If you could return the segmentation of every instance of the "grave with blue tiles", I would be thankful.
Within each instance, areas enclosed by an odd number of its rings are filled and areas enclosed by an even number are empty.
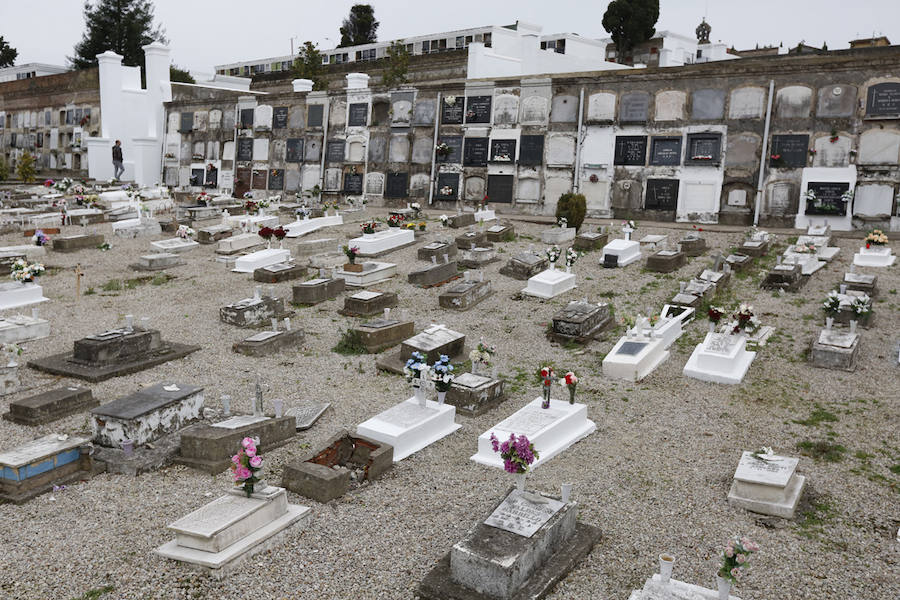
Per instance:
[[[94,470],[91,454],[91,444],[88,438],[56,434],[51,434],[37,439],[10,450],[0,453],[0,500],[19,504],[66,483],[90,478]]]

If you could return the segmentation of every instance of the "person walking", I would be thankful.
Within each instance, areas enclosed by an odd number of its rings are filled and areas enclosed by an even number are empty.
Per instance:
[[[120,140],[116,140],[113,148],[112,149],[112,159],[114,167],[114,179],[118,181],[123,173],[124,172],[123,161],[123,154]]]

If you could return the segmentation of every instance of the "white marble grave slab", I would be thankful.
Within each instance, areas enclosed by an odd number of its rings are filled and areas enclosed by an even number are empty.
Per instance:
[[[269,417],[253,415],[237,415],[220,422],[212,424],[213,427],[228,429],[236,429],[264,421],[268,420]]]
[[[234,265],[233,272],[246,273],[253,273],[254,270],[274,264],[285,262],[290,260],[290,251],[286,249],[277,249],[271,248],[254,252],[237,258]]]
[[[425,406],[421,406],[416,398],[412,397],[364,422],[357,427],[357,434],[361,435],[389,444],[394,448],[393,461],[397,462],[452,433],[462,426],[455,423],[455,407],[448,404],[441,405],[427,399]]]
[[[14,281],[0,283],[0,310],[5,310],[45,302],[50,299],[43,297],[42,291],[43,287],[35,283],[25,283]]]
[[[703,342],[697,345],[683,370],[683,375],[705,381],[732,385],[741,383],[757,353],[746,350],[747,336],[708,332]]]
[[[603,374],[609,377],[633,381],[637,381],[647,376],[669,357],[670,352],[666,349],[664,339],[655,337],[630,337],[626,335],[621,338],[602,361]]]
[[[382,295],[382,292],[365,291],[361,291],[352,295],[351,298],[364,301],[371,300],[378,297]]]
[[[383,282],[397,274],[397,265],[392,263],[387,263],[372,261],[363,262],[364,271],[360,272],[352,272],[344,271],[342,267],[337,269],[335,275],[338,278],[344,278],[346,287],[365,287]]]
[[[504,530],[528,538],[532,536],[561,509],[566,506],[561,502],[552,498],[541,497],[541,502],[534,502],[528,499],[528,493],[513,490],[483,523],[486,525]]]
[[[576,277],[574,273],[568,273],[554,269],[548,269],[537,274],[528,279],[526,288],[521,290],[523,294],[544,299],[549,299],[557,296],[576,287]]]
[[[604,264],[604,256],[608,254],[618,256],[617,266],[622,267],[626,266],[641,259],[640,243],[636,241],[620,239],[614,239],[605,245],[601,253],[600,264]]]
[[[267,340],[277,336],[281,334],[281,332],[273,331],[265,331],[254,334],[243,341],[247,342],[263,342]]]
[[[198,242],[188,239],[184,239],[178,237],[151,242],[150,245],[155,248],[162,251],[176,253],[180,253],[189,251],[199,246]]]
[[[351,247],[359,247],[359,256],[374,256],[404,246],[411,244],[415,241],[415,236],[414,231],[404,228],[397,228],[396,227],[351,239],[348,243]]]
[[[819,344],[848,349],[851,348],[858,338],[860,334],[843,333],[836,330],[823,329],[820,333],[818,340]]]
[[[805,484],[805,478],[795,472],[800,459],[773,455],[758,459],[753,453],[744,451],[734,475],[734,480],[728,494],[728,503],[754,512],[787,518],[793,518],[794,514]]]
[[[49,320],[22,315],[14,315],[0,319],[0,344],[24,342],[48,337],[50,333],[50,325]]]
[[[888,267],[894,264],[896,256],[891,253],[891,248],[887,246],[873,246],[869,248],[861,247],[858,253],[854,254],[853,264],[858,266],[871,267]]]
[[[314,218],[303,219],[284,225],[288,238],[296,238],[329,226],[343,225],[343,217],[338,214],[336,215],[326,216]]]
[[[265,241],[257,233],[245,233],[226,238],[218,241],[216,252],[220,253],[229,254],[260,245]]]

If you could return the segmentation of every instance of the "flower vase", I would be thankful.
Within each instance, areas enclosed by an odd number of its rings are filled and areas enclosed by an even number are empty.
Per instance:
[[[555,271],[556,269],[556,262],[554,261],[550,261],[549,265],[550,269],[548,270]]]
[[[269,239],[266,240],[267,248],[267,249],[271,249],[271,240]]]
[[[713,321],[709,321],[709,333],[715,333],[716,329],[717,323]]]
[[[565,271],[567,274],[571,273],[571,265],[568,265],[567,263]]]
[[[525,485],[527,473],[523,472],[519,473],[515,473],[514,476],[517,491],[521,492],[525,492]]]
[[[717,575],[716,578],[718,593],[718,600],[729,600],[731,585],[732,585],[730,581],[721,577]]]
[[[826,317],[826,329],[831,330],[833,326],[834,321],[834,317]]]
[[[414,385],[414,396],[418,403],[422,407],[426,407],[426,399],[425,395],[424,390],[420,385]]]
[[[543,394],[542,409],[550,409],[550,385],[545,385],[543,390]]]
[[[283,243],[283,239],[279,239],[279,249],[283,249],[284,248]]]
[[[569,388],[569,401],[570,405],[574,405],[575,401],[576,387],[574,384],[568,386]]]
[[[437,393],[438,403],[439,405],[443,405],[445,401],[445,399],[447,392],[445,391],[438,391]]]

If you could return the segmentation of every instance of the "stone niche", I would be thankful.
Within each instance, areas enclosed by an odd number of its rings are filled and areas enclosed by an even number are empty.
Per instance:
[[[365,189],[365,194],[379,195],[383,195],[384,185],[384,173],[371,172],[366,174]]]
[[[789,86],[781,88],[777,91],[775,101],[775,113],[778,118],[808,118],[810,115],[812,91],[809,87],[803,86]]]
[[[900,156],[900,132],[889,130],[871,129],[860,135],[858,164],[889,164],[896,165]]]
[[[576,121],[578,108],[578,99],[575,95],[558,95],[553,97],[551,105],[550,121],[553,123],[573,123]]]
[[[434,125],[436,108],[436,99],[420,99],[416,101],[413,111],[413,126],[429,126]]]
[[[409,127],[412,122],[413,103],[415,99],[415,92],[395,92],[391,94],[391,101],[390,105],[391,119],[390,125],[393,127]],[[383,122],[378,114],[378,124]],[[373,125],[376,118],[373,111]]]
[[[587,117],[587,122],[610,122],[614,120],[615,116],[615,112],[616,94],[605,92],[599,92],[590,95],[588,100]]]
[[[752,119],[761,118],[763,114],[766,95],[766,89],[759,87],[743,87],[732,90],[730,97],[728,119]]]
[[[723,118],[724,111],[725,91],[721,89],[702,89],[695,91],[692,95],[692,119],[697,120],[717,120]]]
[[[517,121],[519,102],[519,97],[512,94],[501,94],[494,97],[493,108],[493,125],[514,125]]]
[[[683,91],[670,90],[661,92],[656,95],[655,108],[655,121],[676,121],[684,119],[684,114],[686,102],[686,95]]]
[[[727,145],[728,151],[725,158],[725,167],[729,167],[746,168],[751,169],[757,167],[759,162],[758,152],[760,144],[760,137],[756,134],[748,132],[739,132],[741,133],[729,134],[727,138]]]
[[[895,191],[893,185],[883,184],[869,184],[865,185],[859,185],[856,190],[853,203],[853,214],[858,216],[871,217],[889,218],[892,212]]]
[[[540,200],[540,179],[536,177],[524,177],[520,176],[516,190],[516,198],[517,202],[532,204],[537,204]]]
[[[796,214],[798,206],[798,195],[796,189],[797,185],[795,182],[783,181],[772,181],[768,183],[765,196],[766,201],[765,208],[765,213],[773,217],[785,217],[791,215]]]
[[[430,164],[433,154],[433,141],[431,137],[420,136],[414,139],[412,151],[412,162],[415,164]]]
[[[856,107],[857,95],[857,87],[849,85],[835,84],[837,85],[827,85],[819,89],[816,113],[819,118],[848,117],[852,116]]]
[[[430,176],[426,173],[416,173],[411,176],[410,181],[410,188],[409,193],[411,197],[421,198],[424,197],[430,185]]]
[[[639,181],[624,179],[616,180],[612,188],[611,201],[612,208],[627,211],[637,211],[641,209],[642,203],[642,187]]]
[[[368,161],[371,163],[381,163],[385,161],[388,141],[387,137],[383,135],[372,135],[368,141]]]
[[[405,133],[400,135],[392,135],[390,140],[389,161],[393,163],[405,163],[409,162],[409,158],[410,144],[408,136]]]
[[[289,107],[288,115],[288,128],[293,129],[303,129],[305,120],[306,106],[304,105],[297,105]]]
[[[841,135],[836,142],[831,142],[830,136],[825,136],[817,138],[814,143],[814,147],[816,151],[813,163],[814,167],[847,167],[849,164],[849,154],[852,144],[851,138]]]
[[[329,111],[329,117],[330,127],[334,130],[338,130],[343,129],[346,123],[346,102],[342,100],[335,100]]]
[[[358,163],[364,162],[366,154],[366,141],[364,137],[354,136],[347,139],[348,147],[347,162]]]
[[[574,164],[575,146],[575,136],[571,134],[552,134],[547,136],[547,145],[546,158],[548,166],[553,165],[567,166]]]
[[[645,92],[631,92],[621,96],[619,106],[619,121],[623,123],[642,123],[646,122],[648,118],[650,98],[649,94]]]
[[[466,200],[473,200],[477,201],[483,199],[486,188],[485,179],[482,177],[474,176],[466,178],[464,191]]]
[[[530,96],[522,99],[522,124],[533,124],[540,125],[547,123],[549,100],[542,96]]]

